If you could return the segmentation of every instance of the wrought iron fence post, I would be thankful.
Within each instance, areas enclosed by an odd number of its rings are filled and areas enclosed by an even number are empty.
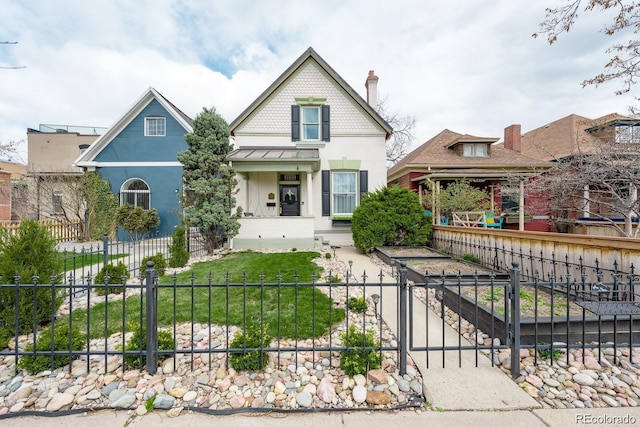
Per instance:
[[[103,266],[107,266],[109,259],[108,241],[108,237],[107,233],[103,233]]]
[[[153,375],[157,372],[158,354],[157,356],[158,344],[157,317],[156,296],[157,289],[156,282],[156,271],[153,267],[155,262],[148,260],[146,272],[146,305],[145,309],[146,315],[146,364],[148,373]]]
[[[408,296],[407,273],[407,264],[405,260],[400,261],[399,280],[399,320],[398,341],[398,345],[400,369],[400,374],[402,375],[406,374],[407,366],[407,302]]]
[[[517,378],[520,374],[520,271],[518,262],[512,260],[512,268],[510,272],[510,288],[507,296],[510,298],[511,312],[509,327],[509,342],[511,353],[511,371],[512,377]]]

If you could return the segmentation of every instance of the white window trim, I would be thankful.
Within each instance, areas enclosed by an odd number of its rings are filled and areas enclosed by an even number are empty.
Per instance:
[[[300,141],[306,141],[315,142],[322,141],[322,107],[315,105],[300,105],[301,112],[300,116]],[[316,124],[318,128],[318,138],[312,139],[305,137],[305,115],[304,113],[305,109],[311,109],[311,108],[315,109],[318,113],[318,119],[317,123],[308,123],[312,125]]]
[[[162,137],[166,136],[166,118],[161,116],[151,116],[149,117],[145,117],[144,120],[144,136],[155,137]],[[153,119],[153,121],[157,120],[161,120],[163,123],[163,131],[165,131],[161,134],[149,134],[148,129],[149,131],[149,124]]]
[[[489,157],[488,150],[488,144],[480,144],[468,143],[464,143],[462,149],[462,156],[470,158],[474,157],[483,158]],[[476,150],[478,146],[483,146],[484,148],[484,154],[481,155],[477,154]],[[464,154],[465,148],[465,147],[469,146],[472,147],[472,154]]]
[[[355,179],[355,189],[353,193],[355,197],[354,211],[358,207],[359,203],[359,198],[358,194],[359,186],[358,178],[359,174],[358,171],[346,170],[331,170],[331,179],[330,183],[331,187],[331,195],[330,193],[331,201],[331,216],[351,216],[354,212],[336,212],[335,209],[337,204],[334,198],[335,194],[352,194],[342,192],[336,193],[334,190],[334,180],[335,174],[344,174],[348,173],[354,175]]]
[[[124,194],[130,194],[134,193],[139,194],[148,194],[148,205],[149,205],[147,209],[151,209],[152,204],[151,203],[151,193],[149,184],[144,180],[140,178],[130,178],[121,185],[120,192],[120,206],[124,205],[125,201]],[[131,181],[141,181],[147,186],[147,190],[130,190],[126,189]],[[135,201],[134,208],[137,207],[138,199],[136,196]]]

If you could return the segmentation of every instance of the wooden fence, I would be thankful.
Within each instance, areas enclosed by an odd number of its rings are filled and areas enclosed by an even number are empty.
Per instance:
[[[634,238],[592,236],[586,235],[504,230],[493,230],[481,228],[442,226],[434,226],[432,244],[434,248],[445,250],[455,256],[462,257],[465,253],[469,253],[483,260],[483,264],[499,266],[501,268],[509,268],[512,261],[519,261],[523,270],[544,271],[543,263],[549,261],[553,264],[570,264],[574,266],[597,266],[602,269],[611,270],[627,273],[633,271],[638,274],[640,263],[640,239]],[[595,276],[587,279],[595,280]]]
[[[79,220],[71,223],[64,223],[54,220],[41,220],[37,223],[46,227],[54,239],[59,242],[66,242],[78,240],[81,234],[82,226],[81,222]],[[17,233],[20,225],[20,221],[2,221],[0,225],[12,235]]]

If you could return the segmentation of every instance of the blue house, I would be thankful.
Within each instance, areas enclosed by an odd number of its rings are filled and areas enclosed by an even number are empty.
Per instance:
[[[185,134],[192,132],[192,120],[153,88],[149,88],[109,129],[89,146],[73,163],[87,171],[95,171],[110,183],[113,193],[119,195],[120,205],[127,203],[145,209],[157,209],[160,219],[160,225],[155,231],[162,234],[170,234],[181,221],[181,209],[178,197],[182,192],[182,182],[183,168],[176,158],[177,153],[186,149]],[[118,238],[126,238],[126,233],[119,229]]]

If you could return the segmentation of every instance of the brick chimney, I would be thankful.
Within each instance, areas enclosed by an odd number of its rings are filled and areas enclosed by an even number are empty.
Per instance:
[[[521,135],[521,125],[517,124],[514,124],[504,129],[504,147],[518,153],[521,153],[522,140]]]
[[[367,90],[367,102],[372,108],[377,110],[378,104],[377,93],[377,89],[378,77],[376,77],[373,70],[370,70],[366,81],[365,86]]]

